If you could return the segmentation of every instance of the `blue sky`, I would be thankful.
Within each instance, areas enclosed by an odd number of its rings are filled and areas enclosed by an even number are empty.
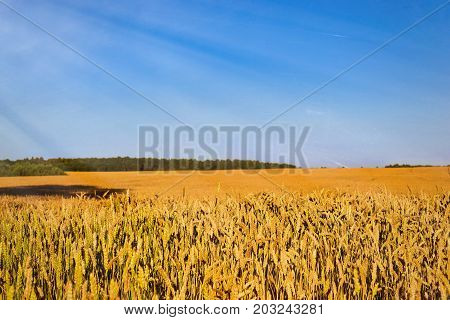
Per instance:
[[[218,124],[262,125],[313,89],[441,4],[443,1],[132,1],[30,1],[2,0],[113,73],[190,125]],[[406,163],[450,164],[450,5],[279,119],[274,124],[311,126],[312,130],[303,149],[310,166],[374,166],[397,162]],[[137,125],[177,125],[175,121],[0,4],[0,158],[46,157],[137,156]]]

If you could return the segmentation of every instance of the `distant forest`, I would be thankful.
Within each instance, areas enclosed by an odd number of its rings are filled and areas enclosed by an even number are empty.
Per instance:
[[[17,161],[5,160],[0,160],[0,176],[40,176],[61,175],[65,174],[64,170],[51,164],[44,160],[39,158],[32,158],[34,159],[15,160]]]
[[[35,158],[19,160],[0,160],[0,176],[25,176],[48,175],[64,175],[66,171],[145,171],[168,170],[216,170],[239,169],[263,169],[286,168],[295,168],[295,165],[276,163],[271,163],[249,160],[206,160],[202,161],[191,159],[167,159],[145,158],[115,157],[113,158],[57,158],[51,159]]]
[[[432,167],[432,165],[417,165],[401,164],[389,164],[391,165],[386,165],[385,168],[407,168],[424,167]]]

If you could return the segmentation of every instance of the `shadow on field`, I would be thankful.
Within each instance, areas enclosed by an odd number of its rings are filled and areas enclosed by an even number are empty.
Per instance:
[[[92,198],[101,197],[107,197],[113,194],[123,193],[127,191],[124,189],[118,189],[98,188],[94,186],[80,185],[35,185],[33,186],[26,186],[4,187],[0,188],[0,195],[27,196],[60,196],[68,198],[70,197],[81,196]]]

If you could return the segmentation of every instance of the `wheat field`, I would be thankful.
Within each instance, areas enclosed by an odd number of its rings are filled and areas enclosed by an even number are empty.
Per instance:
[[[450,192],[394,194],[388,191],[373,192],[317,190],[303,193],[258,193],[236,196],[195,198],[181,195],[143,196],[120,194],[94,198],[78,197],[32,197],[0,196],[0,298],[5,299],[449,299],[449,246]]]
[[[21,191],[18,187],[32,187],[33,194],[45,193],[47,186],[89,186],[104,189],[129,190],[140,195],[151,196],[157,194],[173,195],[175,196],[185,194],[190,197],[201,198],[208,196],[213,197],[227,195],[237,196],[250,193],[287,191],[292,192],[311,192],[324,189],[333,190],[337,188],[342,191],[381,192],[388,191],[396,194],[425,192],[431,194],[446,192],[450,191],[450,167],[424,167],[422,168],[380,168],[310,169],[307,173],[300,169],[292,170],[262,170],[258,171],[244,170],[222,171],[174,171],[160,172],[156,171],[142,172],[68,172],[66,176],[4,177],[0,177],[0,194],[11,194],[12,189],[16,188],[17,194],[29,194]],[[72,189],[74,195],[80,190]],[[49,194],[58,194],[58,192],[49,192]]]

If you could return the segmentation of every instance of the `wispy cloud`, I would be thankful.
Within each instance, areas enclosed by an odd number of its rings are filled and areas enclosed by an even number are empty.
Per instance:
[[[350,37],[345,35],[339,34],[328,33],[322,32],[318,32],[321,34],[327,36],[341,38],[348,38]]]

